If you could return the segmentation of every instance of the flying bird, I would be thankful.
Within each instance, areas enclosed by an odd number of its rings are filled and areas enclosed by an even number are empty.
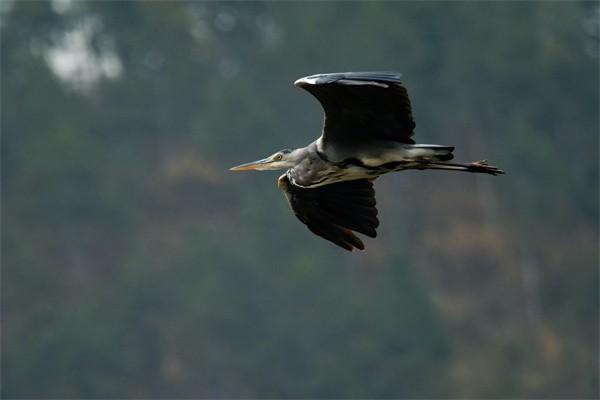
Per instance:
[[[454,147],[430,144],[416,144],[413,139],[415,124],[407,91],[400,81],[401,74],[393,72],[350,72],[312,75],[296,80],[294,84],[310,92],[322,105],[325,115],[324,125],[321,136],[304,148],[281,150],[263,159],[231,168],[231,171],[288,169],[278,180],[278,185],[285,195],[294,214],[314,233],[350,251],[357,249],[364,250],[364,244],[355,232],[374,238],[379,224],[372,181],[381,175],[391,172],[412,169],[430,169],[460,171],[497,175],[505,173],[500,169],[487,164],[485,160],[468,163],[452,163]]]

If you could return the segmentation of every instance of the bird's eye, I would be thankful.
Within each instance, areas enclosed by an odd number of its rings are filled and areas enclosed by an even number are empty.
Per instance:
[[[274,159],[275,161],[279,161],[282,160],[283,156],[282,154],[279,154],[275,155]]]

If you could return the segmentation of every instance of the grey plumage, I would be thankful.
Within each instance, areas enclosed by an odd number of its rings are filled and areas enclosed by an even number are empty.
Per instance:
[[[278,183],[295,215],[314,233],[348,250],[364,249],[364,243],[352,232],[358,232],[374,238],[379,224],[372,181],[382,174],[409,169],[438,169],[482,173],[497,175],[503,171],[482,161],[473,162],[468,164],[452,163],[454,146],[415,144],[413,139],[415,124],[408,95],[400,80],[401,75],[393,72],[349,72],[314,75],[299,79],[294,84],[305,89],[318,99],[325,111],[325,120],[321,136],[306,147],[293,150],[283,150],[261,160],[232,168],[232,170],[258,170],[287,168],[286,173],[281,176]]]

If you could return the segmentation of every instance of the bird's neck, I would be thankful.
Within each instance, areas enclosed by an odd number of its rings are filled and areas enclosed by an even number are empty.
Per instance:
[[[310,152],[309,149],[310,146],[306,146],[308,147],[298,148],[294,150],[288,155],[288,159],[295,165],[296,165],[306,158],[309,157]]]

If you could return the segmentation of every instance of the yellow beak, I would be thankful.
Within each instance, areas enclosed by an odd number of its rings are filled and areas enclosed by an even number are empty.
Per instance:
[[[240,171],[255,170],[266,169],[265,165],[270,163],[273,161],[269,158],[264,159],[244,164],[243,164],[230,168],[230,171]]]

